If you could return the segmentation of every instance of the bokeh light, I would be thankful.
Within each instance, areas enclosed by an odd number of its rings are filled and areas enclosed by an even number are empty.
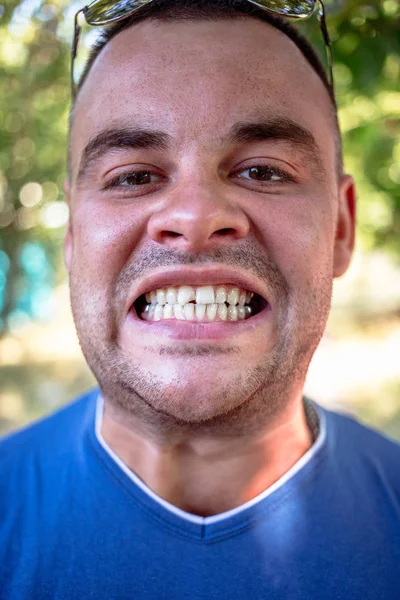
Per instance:
[[[32,207],[38,205],[41,201],[43,197],[43,192],[42,188],[40,184],[35,182],[31,182],[24,185],[21,189],[19,194],[19,198],[22,205],[26,207]]]
[[[53,228],[59,228],[65,226],[68,220],[69,211],[68,206],[65,202],[60,201],[56,202],[49,202],[41,209],[40,214],[40,221],[44,227],[52,229]]]

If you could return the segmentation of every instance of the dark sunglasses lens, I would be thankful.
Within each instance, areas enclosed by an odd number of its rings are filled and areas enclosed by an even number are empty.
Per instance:
[[[310,15],[314,9],[316,0],[251,0],[254,4],[258,5],[278,14],[293,17],[305,17]]]
[[[89,24],[94,25],[121,19],[130,14],[131,14],[144,5],[152,0],[119,0],[118,2],[114,2],[111,0],[96,0],[91,3],[85,11],[85,18]]]

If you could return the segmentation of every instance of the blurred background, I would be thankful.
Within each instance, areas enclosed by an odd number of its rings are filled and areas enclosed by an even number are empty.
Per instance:
[[[68,214],[62,188],[65,175],[66,136],[69,101],[69,65],[73,15],[83,5],[60,0],[25,0],[21,2],[0,0],[0,435],[49,412],[96,384],[81,354],[70,312],[67,279],[62,257],[62,245]],[[400,62],[400,10],[398,0],[336,0],[328,4],[328,24],[333,42],[336,82],[346,170],[354,174],[358,185],[358,213],[357,250],[350,270],[335,286],[332,312],[325,335],[311,365],[306,392],[323,405],[355,414],[364,421],[400,440]],[[82,42],[80,62],[94,35],[93,29]]]

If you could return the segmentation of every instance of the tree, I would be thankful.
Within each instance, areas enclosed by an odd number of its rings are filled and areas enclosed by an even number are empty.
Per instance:
[[[67,211],[62,192],[62,183],[65,176],[65,155],[69,98],[69,61],[73,14],[80,7],[68,6],[66,0],[10,2],[0,7],[0,335],[20,320],[46,317],[46,300],[53,285],[65,277],[61,264],[61,250]],[[380,247],[398,257],[400,253],[400,141],[400,95],[398,87],[400,64],[399,7],[396,0],[341,0],[328,5],[328,24],[334,44],[335,76],[341,123],[344,136],[345,166],[355,175],[359,185],[359,229],[365,248]]]

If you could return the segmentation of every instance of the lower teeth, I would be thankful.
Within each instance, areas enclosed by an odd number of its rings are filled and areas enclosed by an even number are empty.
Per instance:
[[[158,321],[164,319],[168,319],[209,322],[214,321],[234,321],[243,320],[250,317],[252,313],[252,308],[248,305],[243,306],[220,304],[197,304],[189,303],[184,305],[174,304],[165,304],[164,306],[160,304],[147,304],[141,316],[144,320],[153,321]]]

